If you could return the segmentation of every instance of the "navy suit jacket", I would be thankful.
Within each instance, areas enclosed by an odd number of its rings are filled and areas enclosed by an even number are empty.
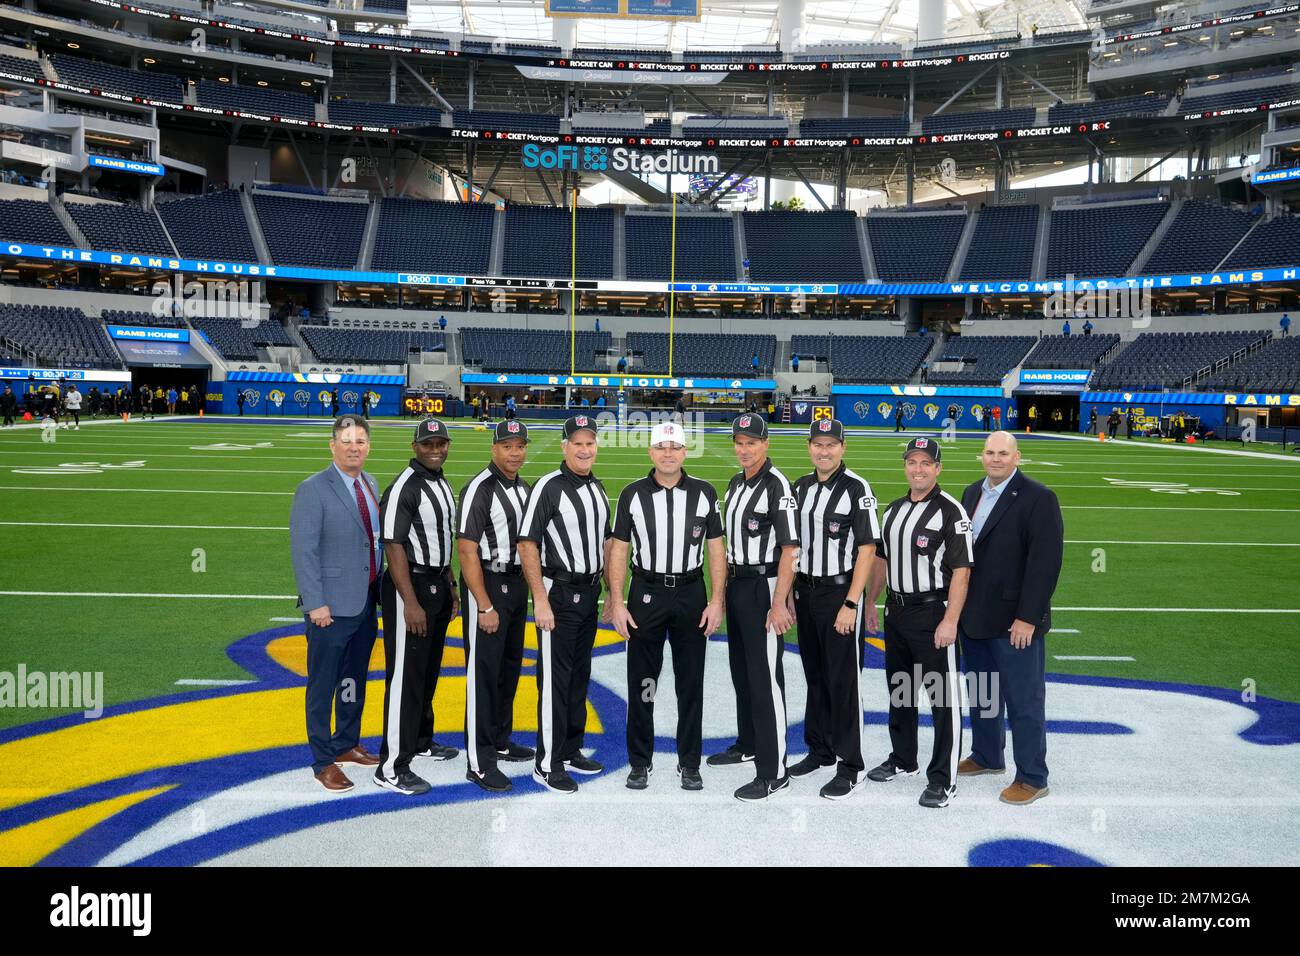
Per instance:
[[[961,628],[970,638],[983,639],[1005,636],[1016,618],[1035,625],[1035,638],[1043,637],[1051,627],[1050,605],[1063,561],[1063,520],[1057,496],[1049,488],[1017,471],[1003,490],[974,543],[974,563],[960,621]],[[972,520],[981,496],[983,479],[966,487],[961,502]]]
[[[307,612],[328,605],[333,616],[350,617],[363,614],[370,598],[369,578],[371,542],[366,532],[354,492],[344,481],[335,467],[331,465],[301,482],[295,493],[290,520],[292,562],[301,605]],[[378,488],[374,478],[363,471],[361,476],[378,502]],[[378,573],[383,569],[383,552],[381,548],[376,559]]]

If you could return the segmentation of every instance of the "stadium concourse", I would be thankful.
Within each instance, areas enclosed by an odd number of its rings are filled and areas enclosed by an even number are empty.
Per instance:
[[[0,669],[0,865],[648,863],[1188,866],[1299,864],[1300,668],[1293,644],[1300,607],[1300,336],[1289,335],[1300,306],[1300,3],[1109,0],[810,1],[626,0],[606,19],[589,3],[230,0],[29,0],[0,6],[0,549],[6,627]],[[905,492],[901,448],[918,434],[940,441],[943,487],[954,496],[983,476],[979,442],[1000,428],[1020,436],[1024,472],[1055,490],[1064,513],[1066,555],[1045,647],[1051,798],[1020,809],[999,802],[999,777],[964,777],[944,814],[927,812],[911,779],[863,784],[841,803],[819,800],[816,774],[754,808],[730,799],[752,770],[704,766],[702,793],[674,786],[671,681],[661,685],[655,775],[645,793],[626,790],[627,654],[615,631],[597,633],[586,746],[607,769],[561,801],[512,763],[513,791],[490,797],[466,780],[461,763],[414,762],[433,789],[413,799],[367,785],[333,796],[311,779],[303,716],[308,638],[289,556],[289,505],[297,486],[328,465],[329,423],[343,413],[372,421],[370,471],[383,491],[407,463],[413,423],[436,415],[453,435],[445,476],[457,492],[490,460],[490,424],[515,415],[531,427],[527,480],[558,467],[560,421],[579,411],[602,424],[597,473],[611,497],[646,474],[648,425],[673,413],[688,427],[687,471],[723,491],[737,467],[729,430],[737,416],[760,409],[772,419],[771,459],[790,480],[809,472],[808,426],[833,416],[848,430],[847,461],[884,504]],[[706,649],[703,732],[706,756],[737,739],[725,633]],[[466,648],[460,617],[452,620],[435,705],[439,742],[464,748]],[[868,767],[889,755],[882,634],[865,635],[861,697]],[[530,621],[514,720],[521,742],[536,735],[538,642]],[[787,632],[788,751],[805,752],[800,634]],[[386,662],[379,642],[370,660],[362,739],[378,750]]]

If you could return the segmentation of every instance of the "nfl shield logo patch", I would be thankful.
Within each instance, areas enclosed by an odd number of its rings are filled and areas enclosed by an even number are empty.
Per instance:
[[[924,438],[917,438],[914,442],[916,448],[928,448],[928,439]]]
[[[643,594],[643,603],[647,604],[651,602],[651,595],[647,594]]]
[[[832,421],[824,419],[819,422],[819,430],[823,432],[829,432],[832,427]]]
[[[580,603],[581,595],[575,594],[573,597],[573,603]]]
[[[702,533],[702,526],[697,524],[693,526],[692,531],[692,537],[696,539],[700,537]]]
[[[438,592],[438,587],[435,585],[431,585],[429,589],[432,595],[436,595]]]
[[[581,416],[577,416],[575,420],[577,425],[584,427],[588,425],[588,420],[587,416],[579,415]]]
[[[840,522],[832,522],[828,524],[828,529],[829,533],[834,534],[838,533],[840,529]]]
[[[520,429],[518,422],[512,420],[507,423],[507,431],[510,433],[518,433]]]
[[[502,583],[501,588],[501,592],[504,594],[508,594],[509,592],[508,586]]]
[[[745,428],[750,426],[751,420],[750,416],[744,414],[739,420],[739,427]]]
[[[928,536],[924,535],[918,535],[916,539],[916,547],[923,549],[927,547],[929,542]]]
[[[752,532],[759,530],[759,521],[755,518],[749,518],[747,521],[747,529]]]

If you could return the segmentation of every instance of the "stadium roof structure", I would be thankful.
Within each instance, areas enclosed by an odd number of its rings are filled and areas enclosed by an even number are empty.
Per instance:
[[[578,34],[579,45],[608,47],[633,46],[684,49],[724,49],[777,43],[780,35],[777,0],[702,0],[703,16],[698,23],[608,18],[582,19]],[[410,0],[407,13],[413,29],[459,32],[500,37],[511,40],[552,40],[552,25],[542,0]],[[918,0],[808,0],[804,9],[805,45],[833,42],[913,42],[917,39]],[[1083,4],[1072,0],[949,0],[949,19],[944,38],[979,39],[1030,32],[1035,24],[1043,31],[1086,27]]]

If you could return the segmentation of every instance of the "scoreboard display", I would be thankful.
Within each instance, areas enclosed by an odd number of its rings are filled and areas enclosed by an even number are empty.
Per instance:
[[[808,424],[814,421],[834,418],[834,408],[828,399],[812,398],[814,399],[791,399],[788,403],[790,411],[790,424]]]

